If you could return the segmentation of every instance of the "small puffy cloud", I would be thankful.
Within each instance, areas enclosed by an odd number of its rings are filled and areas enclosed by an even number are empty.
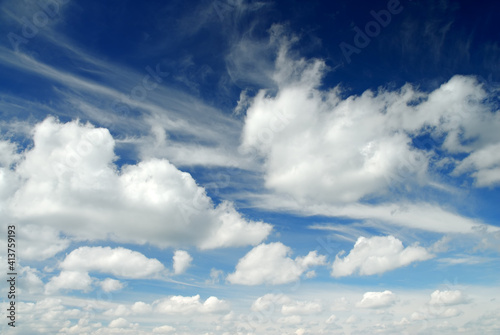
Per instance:
[[[116,317],[117,316],[127,316],[132,314],[132,313],[129,307],[125,305],[121,304],[118,305],[118,306],[109,309],[104,312],[103,315],[108,316]]]
[[[173,332],[177,329],[176,328],[166,325],[158,327],[157,327],[153,329],[153,333],[156,334],[168,334]]]
[[[55,293],[60,290],[76,290],[87,291],[91,290],[92,280],[88,274],[89,273],[78,271],[61,271],[59,275],[52,277],[45,287],[45,294],[51,294]]]
[[[326,256],[318,255],[316,251],[312,251],[306,256],[293,259],[287,256],[291,253],[291,249],[279,242],[264,244],[255,247],[239,260],[234,273],[228,275],[227,279],[230,283],[246,285],[272,284],[274,285],[288,283],[298,280],[300,277],[308,268],[313,266],[324,265],[326,261]]]
[[[203,302],[200,299],[200,295],[190,297],[180,296],[173,296],[156,301],[153,303],[156,312],[172,315],[178,314],[183,315],[214,313],[227,312],[229,309],[229,304],[225,301],[212,296],[208,298]]]
[[[62,269],[67,270],[108,273],[121,277],[128,278],[148,278],[160,275],[165,269],[163,265],[156,259],[150,259],[138,252],[120,247],[116,248],[104,247],[80,247],[67,255],[63,262],[59,265]]]
[[[467,303],[468,301],[464,295],[460,290],[456,290],[450,291],[452,290],[444,291],[436,290],[431,294],[431,298],[429,302],[430,305],[445,305],[449,306]]]
[[[332,268],[332,276],[336,277],[349,276],[356,272],[362,275],[369,275],[378,274],[408,265],[413,262],[426,260],[433,257],[425,248],[418,246],[409,246],[405,248],[400,240],[392,236],[384,236],[380,237],[376,236],[371,238],[359,237],[350,253],[346,256],[342,258],[337,255]]]
[[[114,320],[113,320],[109,323],[109,327],[112,328],[126,328],[130,326],[130,322],[123,318],[119,318]]]
[[[191,264],[192,258],[187,251],[181,250],[176,250],[174,254],[173,259],[173,263],[174,273],[176,274],[180,274],[184,273]]]
[[[219,283],[224,276],[224,271],[213,268],[212,268],[210,272],[210,279],[207,279],[206,282],[208,284],[215,284]]]
[[[148,243],[161,247],[192,245],[202,249],[256,245],[263,241],[272,230],[272,226],[266,223],[248,220],[242,217],[231,202],[225,201],[215,206],[202,187],[198,186],[190,174],[181,171],[165,159],[146,159],[133,165],[115,166],[115,140],[107,129],[97,128],[90,124],[81,124],[78,120],[62,124],[52,116],[35,126],[32,133],[34,145],[24,151],[14,169],[0,168],[0,186],[5,185],[1,190],[7,192],[0,195],[5,214],[25,225],[35,221],[41,232],[39,242],[32,238],[34,246],[25,251],[26,257],[38,259],[49,258],[68,247],[68,242],[56,237],[62,233],[70,238],[82,240],[110,239],[114,241],[141,244]],[[44,242],[55,241],[52,245]]]
[[[459,316],[464,313],[463,312],[455,308],[447,308],[446,310],[441,313],[437,313],[436,316],[440,318],[450,318],[458,316]]]
[[[152,306],[148,304],[141,301],[134,303],[131,308],[131,311],[136,314],[146,314],[151,312],[152,310]]]
[[[111,278],[107,278],[102,281],[99,284],[104,292],[111,292],[115,291],[120,290],[125,286],[123,283],[118,280],[116,280]]]
[[[394,293],[387,290],[382,292],[366,292],[363,296],[362,301],[358,302],[356,306],[362,308],[382,308],[387,307],[395,303],[396,297]]]

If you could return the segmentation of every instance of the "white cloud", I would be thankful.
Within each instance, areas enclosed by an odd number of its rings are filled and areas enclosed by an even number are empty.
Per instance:
[[[299,315],[318,314],[322,311],[322,307],[320,303],[316,302],[308,301],[294,301],[292,302],[283,304],[281,311],[283,315]]]
[[[35,260],[42,260],[53,257],[58,253],[68,248],[70,244],[70,240],[61,236],[59,231],[51,227],[32,224],[28,224],[19,226],[19,233],[26,245],[19,250],[19,254],[22,259]]]
[[[176,250],[174,255],[173,258],[173,263],[174,273],[176,274],[180,274],[184,273],[191,264],[192,258],[187,251],[180,250]]]
[[[111,278],[107,278],[102,281],[99,284],[104,292],[111,292],[115,291],[120,290],[125,286],[123,283],[118,280],[116,280]]]
[[[247,220],[238,213],[231,202],[224,201],[215,207],[203,188],[198,186],[190,174],[179,170],[165,159],[147,159],[135,165],[123,166],[119,172],[113,162],[116,158],[114,153],[115,141],[107,129],[94,127],[77,121],[62,123],[51,117],[33,127],[34,146],[24,152],[14,172],[4,175],[9,183],[22,180],[6,197],[5,203],[6,213],[22,223],[37,222],[37,226],[57,236],[60,231],[75,239],[109,239],[120,242],[150,243],[161,247],[191,245],[204,249],[250,245],[256,245],[266,238],[273,228],[269,224]],[[50,248],[49,252],[39,253],[39,257],[50,257],[68,246],[62,240]],[[33,250],[32,257],[37,254]],[[74,224],[68,225],[68,220]]]
[[[425,248],[418,246],[409,246],[404,248],[402,242],[393,236],[384,236],[380,237],[376,236],[371,238],[359,237],[350,253],[346,257],[342,258],[337,255],[332,268],[332,276],[336,277],[349,276],[356,272],[362,275],[369,275],[378,274],[408,265],[413,262],[426,260],[433,257]]]
[[[279,312],[286,317],[278,319],[278,323],[287,323],[296,324],[301,322],[301,316],[312,315],[320,315],[323,311],[321,303],[322,302],[316,301],[292,300],[289,296],[282,294],[276,294],[270,293],[258,298],[252,303],[251,310],[258,313],[258,315],[264,315],[268,316]]]
[[[289,41],[283,43],[276,61],[274,78],[278,87],[277,92],[262,90],[254,97],[247,110],[241,141],[241,151],[255,151],[264,158],[264,185],[276,195],[291,197],[302,208],[359,203],[377,197],[391,201],[398,201],[390,191],[392,187],[412,191],[436,184],[435,176],[443,172],[433,163],[446,159],[456,166],[453,176],[468,172],[478,186],[495,186],[500,180],[500,162],[495,154],[500,144],[500,112],[492,113],[494,107],[485,102],[488,95],[476,78],[457,75],[430,93],[422,92],[408,84],[393,92],[383,88],[347,98],[339,87],[327,91],[319,88],[327,67],[322,60],[293,59],[288,53]],[[433,143],[428,149],[414,145],[428,138],[445,140],[441,144]],[[456,157],[457,152],[467,157],[461,160]]]
[[[292,299],[287,296],[283,294],[267,294],[263,296],[256,299],[251,306],[251,310],[255,312],[264,312],[271,313],[279,309],[279,306],[283,306],[284,304],[293,303]]]
[[[311,266],[325,265],[326,256],[318,255],[316,251],[311,251],[306,257],[298,257],[294,259],[288,257],[292,250],[278,241],[274,243],[264,244],[255,247],[239,260],[234,273],[228,275],[227,280],[233,284],[252,285],[257,285],[266,283],[275,285],[292,282],[299,279],[302,274]]]
[[[330,324],[334,323],[337,319],[336,315],[332,314],[332,316],[331,314],[325,322],[326,324]]]
[[[289,211],[306,215],[319,215],[339,217],[346,217],[358,220],[374,220],[393,225],[434,232],[443,233],[459,233],[472,234],[476,233],[478,229],[483,229],[489,233],[500,232],[499,228],[495,226],[484,224],[481,220],[464,216],[457,213],[455,211],[443,208],[437,205],[422,202],[412,203],[408,202],[367,204],[356,203],[340,205],[335,205],[311,203],[306,206],[295,200],[285,196],[273,195],[262,195],[255,200],[255,205],[264,208],[272,210]]]
[[[104,311],[103,315],[108,316],[116,317],[117,316],[128,316],[132,314],[131,308],[123,304],[120,304],[115,307],[111,308],[110,308],[105,311]]]
[[[36,268],[32,268],[28,266],[24,267],[22,266],[18,266],[18,273],[21,279],[19,283],[20,288],[25,290],[29,293],[37,293],[43,291],[44,284],[40,278],[40,273]],[[7,260],[0,257],[1,262],[7,263]]]
[[[81,247],[68,254],[64,260],[60,263],[59,267],[65,270],[82,271],[90,272],[95,271],[103,273],[109,273],[119,277],[130,278],[145,278],[158,277],[165,269],[163,265],[156,259],[150,259],[138,252],[119,247],[114,249],[109,247]]]
[[[137,314],[146,314],[151,312],[152,310],[152,306],[148,304],[141,301],[134,303],[131,308],[132,312],[136,313]]]
[[[167,325],[163,325],[165,326],[156,327],[153,329],[153,333],[156,334],[168,334],[174,332],[176,329],[173,327]]]
[[[395,303],[396,299],[395,294],[387,290],[382,292],[366,292],[363,296],[362,301],[358,302],[356,306],[362,308],[384,308],[390,306]]]
[[[114,320],[113,320],[109,323],[109,327],[112,328],[126,328],[130,326],[130,322],[123,318],[119,318]]]
[[[91,290],[92,280],[88,274],[89,273],[78,271],[61,271],[59,275],[52,277],[45,287],[45,294],[53,294],[60,290],[78,290],[87,291]]]
[[[210,272],[210,279],[208,279],[207,278],[206,283],[215,284],[219,283],[223,278],[224,276],[224,271],[215,269],[216,268],[212,268]]]
[[[463,312],[455,308],[447,308],[445,311],[436,315],[437,316],[441,318],[450,318],[458,316],[462,314],[463,314]]]
[[[500,143],[492,144],[479,149],[471,154],[458,164],[454,171],[455,176],[463,173],[472,171],[472,176],[475,180],[475,185],[478,187],[486,187],[497,186],[500,182],[500,158],[497,154],[500,149]]]
[[[451,291],[450,290],[444,291],[436,290],[431,294],[431,298],[429,302],[430,305],[445,305],[449,306],[467,303],[467,300],[463,293],[459,290],[455,290]]]
[[[200,299],[200,295],[190,297],[180,296],[173,296],[158,300],[153,303],[155,311],[159,313],[173,315],[179,314],[184,315],[215,313],[227,312],[229,309],[229,304],[225,301],[212,296],[208,298],[203,302]]]

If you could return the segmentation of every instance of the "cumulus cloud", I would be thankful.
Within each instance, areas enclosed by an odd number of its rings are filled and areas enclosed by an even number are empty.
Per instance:
[[[382,292],[366,292],[363,296],[362,301],[358,302],[356,306],[362,308],[382,308],[387,307],[395,303],[396,299],[396,295],[392,292],[387,290]]]
[[[268,224],[244,219],[230,202],[224,201],[215,207],[202,187],[198,186],[190,174],[179,170],[165,159],[148,159],[133,165],[123,165],[119,171],[114,162],[117,158],[114,153],[115,141],[107,129],[95,127],[89,124],[81,124],[78,120],[66,123],[62,123],[50,117],[33,127],[33,147],[25,150],[14,170],[3,174],[5,181],[13,185],[4,197],[4,206],[8,215],[23,223],[37,222],[38,226],[57,236],[60,231],[75,239],[109,239],[120,242],[149,243],[162,247],[185,245],[194,245],[202,249],[254,245],[264,240],[273,228]],[[50,257],[68,246],[63,241],[58,243],[41,257]]]
[[[173,296],[156,301],[153,303],[155,312],[172,315],[178,314],[183,315],[188,315],[199,314],[228,312],[229,308],[229,303],[212,296],[208,298],[203,302],[200,299],[200,295],[196,295],[191,297],[177,296]]]
[[[407,84],[397,90],[392,91],[382,88],[376,91],[369,90],[358,96],[346,96],[339,87],[328,91],[319,88],[327,67],[322,60],[292,59],[288,53],[289,44],[284,42],[276,61],[275,79],[279,90],[274,94],[262,89],[253,99],[247,110],[240,148],[244,151],[254,151],[265,157],[265,186],[278,193],[289,195],[304,205],[323,203],[336,204],[357,202],[375,196],[386,196],[391,187],[418,187],[432,178],[430,170],[439,168],[429,164],[435,161],[442,163],[446,160],[457,167],[452,173],[456,176],[469,171],[479,187],[490,186],[500,182],[500,161],[493,154],[500,144],[500,114],[484,101],[488,94],[474,77],[455,76],[432,92],[422,92]],[[426,146],[426,141],[444,139],[440,145],[438,140],[431,146]],[[461,161],[456,159],[457,152],[467,157]]]
[[[21,258],[29,260],[43,260],[54,256],[58,253],[68,248],[70,244],[70,240],[61,236],[60,232],[56,229],[50,227],[33,224],[19,226],[19,236],[22,238],[26,245],[19,250],[20,256]]]
[[[125,286],[123,283],[118,280],[117,280],[110,278],[106,278],[106,279],[100,282],[99,284],[104,292],[111,292],[115,291],[120,290]]]
[[[86,292],[91,290],[91,286],[93,281],[88,274],[89,273],[78,271],[61,271],[59,275],[52,277],[45,287],[45,294],[53,294],[61,290],[80,290]]]
[[[122,318],[118,318],[118,319],[113,320],[109,323],[109,327],[112,328],[125,328],[130,326],[130,324],[126,319]]]
[[[336,277],[349,276],[356,272],[362,275],[369,275],[378,274],[408,265],[413,262],[426,260],[433,257],[425,248],[418,246],[409,246],[405,248],[400,240],[392,236],[376,236],[371,238],[359,237],[350,253],[342,258],[337,255],[332,268],[332,276]]]
[[[429,302],[430,305],[445,305],[449,306],[461,304],[468,302],[462,291],[458,290],[449,291],[451,290],[444,291],[436,290],[431,294],[431,298]]]
[[[174,273],[177,274],[181,274],[185,272],[190,265],[192,260],[194,260],[192,258],[187,251],[180,250],[176,250],[174,254],[173,259],[173,263]]]
[[[59,267],[65,270],[108,273],[121,277],[128,278],[145,278],[158,277],[165,269],[162,263],[155,259],[150,259],[138,252],[120,247],[116,248],[104,247],[81,247],[68,254],[64,260],[60,263]]]
[[[255,247],[239,260],[234,273],[228,275],[227,280],[231,283],[236,284],[249,285],[272,284],[274,285],[287,283],[295,281],[310,267],[315,266],[324,265],[326,260],[326,256],[318,255],[316,251],[312,251],[307,255],[303,257],[290,258],[291,249],[279,242],[264,244]]]
[[[131,311],[137,314],[146,314],[151,312],[152,310],[152,306],[148,304],[141,301],[137,301],[139,302],[134,303],[131,308]]]
[[[32,268],[28,266],[24,267],[25,266],[18,266],[18,274],[22,279],[19,283],[21,289],[26,290],[30,293],[37,293],[44,290],[43,289],[44,284],[40,278],[40,273],[36,268]],[[0,256],[0,261],[7,263],[7,260],[1,257]]]

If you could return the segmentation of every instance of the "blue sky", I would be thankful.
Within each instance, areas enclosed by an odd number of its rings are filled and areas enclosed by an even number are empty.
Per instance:
[[[18,287],[16,328],[3,321],[0,328],[4,334],[233,334],[474,334],[500,331],[499,277],[500,121],[498,92],[500,87],[499,4],[495,2],[449,1],[260,1],[232,0],[200,1],[86,1],[71,0],[5,1],[0,6],[0,194],[3,238],[0,243],[6,250],[7,226],[16,225]],[[2,310],[8,307],[7,290],[2,288]],[[0,279],[5,283],[8,271],[1,272]],[[7,264],[7,253],[0,257]]]

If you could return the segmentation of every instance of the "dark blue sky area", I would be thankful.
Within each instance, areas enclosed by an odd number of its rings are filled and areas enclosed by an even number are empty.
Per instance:
[[[266,44],[269,37],[269,29],[273,23],[283,24],[300,38],[294,47],[298,55],[308,58],[315,57],[324,59],[331,70],[324,80],[324,85],[330,87],[341,83],[349,93],[358,94],[369,88],[375,89],[381,85],[396,89],[406,82],[417,84],[424,90],[431,90],[456,74],[473,74],[492,84],[500,79],[498,33],[500,29],[500,3],[493,1],[483,1],[480,6],[474,1],[403,1],[396,1],[302,1],[250,2],[251,11],[239,12],[231,1],[168,2],[152,1],[139,5],[131,1],[87,1],[84,8],[77,3],[67,4],[73,7],[64,24],[64,34],[102,59],[137,69],[160,62],[173,75],[165,81],[191,92],[229,111],[242,88],[258,89],[265,85],[227,74],[227,67],[231,68],[231,60],[227,58],[228,51],[239,38]],[[74,73],[76,64],[68,62],[42,39],[34,38],[24,49],[35,49],[37,57],[49,63],[68,66]],[[259,57],[272,63],[274,55],[272,49],[259,53]],[[5,73],[14,79],[4,89],[14,89],[21,84],[13,74]],[[385,27],[376,22],[372,12],[378,13]],[[91,78],[96,75],[83,68],[81,74]],[[260,69],[244,68],[248,75]],[[366,32],[367,26],[370,34],[360,37],[358,31]],[[388,8],[397,13],[387,17]],[[346,44],[354,47],[346,53]],[[30,87],[25,85],[24,92],[30,92]]]

